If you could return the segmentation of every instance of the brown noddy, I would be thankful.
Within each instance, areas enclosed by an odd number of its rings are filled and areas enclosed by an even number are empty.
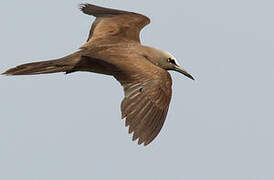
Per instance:
[[[10,69],[3,73],[6,75],[31,75],[62,72],[69,73],[80,71],[85,71],[114,76],[120,83],[123,87],[125,96],[121,104],[122,118],[126,118],[126,126],[129,126],[129,133],[134,132],[133,136],[133,140],[139,139],[137,143],[147,145],[154,140],[159,133],[163,125],[167,115],[172,93],[171,87],[172,81],[171,77],[167,70],[172,70],[177,71],[194,80],[190,74],[180,66],[174,56],[167,52],[150,47],[141,45],[139,36],[140,32],[151,20],[147,17],[137,13],[118,10],[101,7],[90,4],[81,4],[80,7],[83,13],[97,17],[92,25],[87,42],[77,52],[59,59],[24,64]]]

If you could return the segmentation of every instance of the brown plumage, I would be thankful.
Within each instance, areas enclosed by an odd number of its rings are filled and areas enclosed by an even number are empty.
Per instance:
[[[137,143],[146,145],[153,141],[160,131],[166,118],[171,97],[172,92],[171,88],[172,82],[170,75],[166,70],[174,70],[183,74],[192,79],[194,78],[177,64],[178,63],[172,55],[164,51],[141,45],[139,36],[141,29],[150,22],[149,18],[140,14],[124,11],[105,8],[89,4],[84,4],[79,7],[85,14],[92,15],[96,17],[89,34],[88,41],[76,52],[60,59],[24,64],[8,70],[2,74],[9,75],[31,75],[61,72],[70,73],[77,71],[86,71],[110,75],[114,76],[121,84],[124,88],[125,96],[121,104],[122,118],[126,118],[126,126],[129,126],[129,133],[133,133],[133,140],[139,139]]]

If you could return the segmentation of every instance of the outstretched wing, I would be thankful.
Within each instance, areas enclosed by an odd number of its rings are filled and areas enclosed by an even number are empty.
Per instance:
[[[79,7],[85,14],[92,15],[96,17],[96,19],[93,23],[91,28],[87,43],[82,47],[86,47],[92,44],[95,39],[98,43],[101,39],[104,43],[105,41],[114,43],[118,41],[134,41],[140,43],[139,34],[143,27],[150,23],[150,19],[143,15],[131,12],[124,11],[106,8],[97,6],[90,4],[83,4]]]
[[[146,145],[153,141],[160,131],[164,123],[168,111],[169,105],[171,98],[171,89],[172,81],[169,73],[165,70],[161,69],[147,61],[138,60],[137,62],[143,62],[139,64],[135,64],[134,67],[127,67],[120,76],[116,77],[120,82],[124,88],[125,96],[121,104],[122,118],[126,118],[126,126],[129,126],[129,133],[134,132],[133,136],[133,140],[139,139],[137,144],[142,144]]]

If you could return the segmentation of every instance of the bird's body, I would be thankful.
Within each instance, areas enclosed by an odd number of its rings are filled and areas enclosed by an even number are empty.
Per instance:
[[[166,70],[173,70],[178,71],[193,79],[184,69],[180,68],[175,58],[170,53],[153,48],[141,45],[139,35],[142,28],[150,22],[149,18],[140,14],[100,7],[89,4],[83,4],[80,9],[86,14],[92,15],[97,18],[92,25],[88,40],[77,52],[59,59],[25,64],[10,69],[2,74],[11,75],[29,75],[51,73],[61,72],[70,73],[78,71],[86,71],[114,76],[121,84],[124,88],[125,96],[121,104],[122,118],[126,118],[126,125],[129,126],[129,133],[134,132],[133,140],[139,139],[138,143],[147,145],[157,136],[161,129],[166,118],[167,113],[171,97],[171,89],[172,81],[170,75]]]

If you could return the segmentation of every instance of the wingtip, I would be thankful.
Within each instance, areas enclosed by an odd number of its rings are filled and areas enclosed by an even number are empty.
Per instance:
[[[145,147],[151,142],[148,142],[141,138],[138,138],[138,145],[143,145]]]
[[[138,145],[141,145],[143,142],[139,137],[138,141]]]
[[[107,17],[111,16],[118,15],[126,13],[130,13],[129,12],[115,9],[108,8],[91,4],[87,3],[81,3],[80,5],[79,3],[79,8],[84,14],[91,15],[97,17]]]
[[[137,144],[139,145],[143,145],[145,147],[152,142],[151,141],[147,141],[147,140],[140,138],[142,137],[138,137],[138,135],[133,131],[129,128],[129,129],[128,133],[131,134],[132,134],[132,141],[136,141],[137,139]]]
[[[88,3],[82,3],[78,5],[78,7],[83,13],[84,11],[84,10],[88,5]]]

